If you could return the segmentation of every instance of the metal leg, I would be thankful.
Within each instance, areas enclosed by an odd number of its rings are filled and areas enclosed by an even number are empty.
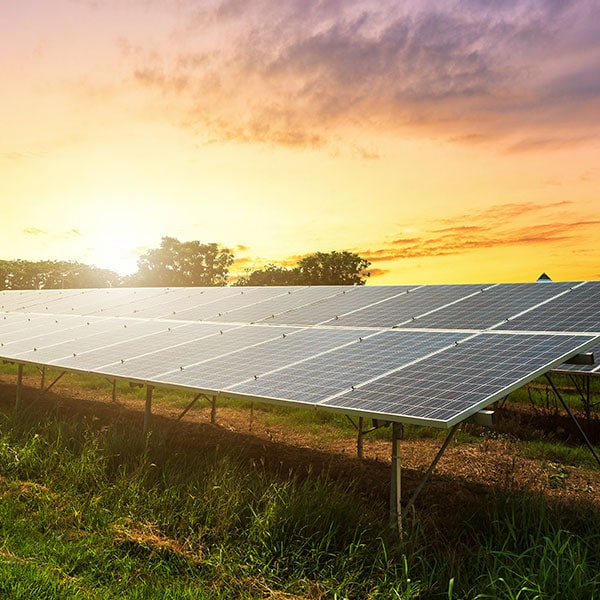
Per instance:
[[[211,406],[211,424],[215,424],[216,422],[216,396],[212,395]]]
[[[363,417],[359,417],[358,421],[357,446],[357,453],[358,457],[362,459],[364,455],[364,438],[363,421]]]
[[[23,365],[19,363],[18,368],[17,383],[16,396],[15,407],[15,411],[19,411],[22,406],[22,392],[23,370]]]
[[[390,528],[398,534],[401,539],[403,534],[402,525],[401,496],[401,472],[400,449],[400,442],[403,432],[402,424],[394,422],[392,428],[392,444],[391,467],[390,507]]]
[[[150,431],[151,423],[151,409],[152,401],[153,387],[147,384],[146,389],[146,398],[144,418],[144,422],[143,431],[144,435],[148,435]]]

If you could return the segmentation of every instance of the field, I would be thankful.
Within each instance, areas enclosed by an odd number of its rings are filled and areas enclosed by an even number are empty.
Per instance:
[[[355,599],[595,598],[600,588],[600,469],[541,383],[513,394],[503,408],[500,425],[494,431],[468,425],[462,426],[405,522],[405,535],[400,541],[389,528],[390,431],[384,427],[365,438],[364,459],[357,459],[355,431],[344,417],[257,405],[219,404],[216,424],[210,424],[210,406],[199,403],[180,421],[175,420],[191,397],[156,390],[152,436],[143,437],[143,390],[120,386],[116,404],[111,401],[110,385],[103,379],[66,375],[46,394],[39,396],[39,373],[27,369],[22,412],[14,415],[16,368],[6,364],[0,373],[0,529],[0,597],[60,599],[133,598],[190,599]],[[402,447],[402,497],[408,499],[443,441],[442,432],[407,426]],[[595,445],[600,441],[598,414],[584,422]],[[582,403],[567,389],[566,398],[578,409]]]

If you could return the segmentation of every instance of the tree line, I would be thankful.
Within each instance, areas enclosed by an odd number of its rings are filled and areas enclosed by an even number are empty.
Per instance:
[[[160,246],[149,250],[140,257],[137,263],[138,271],[132,275],[122,276],[113,271],[71,261],[52,261],[0,260],[0,289],[35,289],[135,287],[225,286],[316,285],[364,285],[369,274],[367,270],[371,263],[357,254],[346,251],[316,252],[300,259],[294,267],[286,267],[271,263],[262,268],[247,272],[230,282],[229,270],[235,259],[231,251],[215,243],[202,243],[198,241],[182,242],[172,237],[163,237]]]

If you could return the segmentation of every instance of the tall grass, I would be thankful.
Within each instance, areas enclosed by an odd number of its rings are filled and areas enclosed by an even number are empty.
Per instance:
[[[0,416],[0,598],[140,598],[214,599],[228,598],[385,599],[446,598],[458,599],[593,598],[600,585],[600,518],[595,507],[549,507],[541,497],[514,492],[511,496],[489,490],[476,505],[470,501],[459,514],[429,510],[429,503],[405,520],[406,534],[401,542],[387,530],[387,506],[350,483],[342,484],[318,472],[284,472],[245,455],[242,448],[217,447],[200,452],[158,429],[148,440],[121,421],[105,426],[91,419],[52,419],[31,409],[26,417]]]

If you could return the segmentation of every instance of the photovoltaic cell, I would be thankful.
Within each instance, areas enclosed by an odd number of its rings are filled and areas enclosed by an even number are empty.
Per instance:
[[[424,286],[392,296],[369,306],[355,310],[335,319],[328,324],[339,326],[378,327],[393,327],[410,321],[415,318],[452,303],[480,291],[482,286],[476,285],[433,285]]]
[[[259,327],[246,325],[229,328],[221,327],[222,333],[217,332],[207,336],[201,336],[186,343],[175,346],[169,346],[166,342],[163,348],[143,354],[130,357],[123,357],[123,362],[107,365],[97,369],[102,373],[137,379],[153,380],[159,375],[168,371],[176,370],[187,365],[234,352],[242,348],[256,344],[279,337],[283,332],[290,333],[294,330],[289,327],[283,330],[271,327]]]
[[[482,286],[434,286],[242,288],[155,288],[84,290],[0,291],[0,358],[90,372],[144,382],[268,400],[310,404],[323,409],[445,427],[456,423],[548,369],[560,369],[564,360],[600,340],[600,282],[551,283],[509,284]]]
[[[282,324],[305,325],[314,325],[322,323],[330,324],[342,315],[354,310],[360,309],[376,302],[399,294],[411,288],[411,286],[393,286],[371,287],[362,286],[346,287],[339,286],[337,293],[308,305],[297,309],[291,310],[264,320],[264,322],[270,322]]]
[[[600,332],[600,281],[587,282],[582,285],[574,286],[566,293],[557,297],[543,305],[513,319],[498,328],[501,329],[531,331],[567,331]],[[548,284],[539,284],[542,288]]]
[[[183,370],[172,371],[158,376],[160,381],[178,385],[195,386],[213,389],[225,389],[234,383],[241,382],[307,359],[320,354],[323,360],[327,360],[325,353],[333,349],[358,340],[361,332],[349,330],[303,329],[285,336],[282,334],[259,345],[243,348],[221,357],[206,360],[198,364],[185,366]],[[279,328],[265,328],[271,331],[278,331]]]
[[[389,415],[408,422],[426,422],[431,425],[443,424],[450,426],[463,420],[478,410],[499,399],[536,376],[562,362],[566,356],[594,340],[593,336],[526,334],[506,334],[482,333],[442,352],[366,384],[342,395],[324,402],[325,406],[366,412],[375,415]]]
[[[568,290],[572,283],[555,283],[550,284],[538,283],[526,284],[503,284],[491,286],[482,289],[480,293],[466,297],[465,299],[418,318],[402,327],[457,329],[466,329],[481,330],[495,326],[520,313],[554,297],[563,291]]]
[[[229,391],[256,396],[309,403],[316,403],[332,395],[351,390],[352,385],[358,385],[419,358],[441,350],[463,338],[465,334],[447,333],[432,333],[401,331],[382,331],[361,340],[356,332],[353,343],[320,356],[290,366],[277,372],[264,375],[244,383],[225,388]]]

